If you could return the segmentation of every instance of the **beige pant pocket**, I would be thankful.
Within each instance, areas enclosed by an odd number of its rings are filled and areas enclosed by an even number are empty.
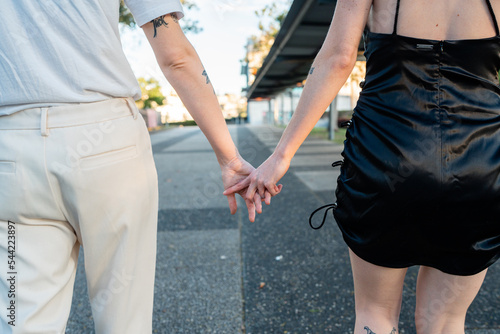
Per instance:
[[[116,150],[106,152],[94,155],[81,158],[79,164],[81,169],[90,169],[112,164],[125,160],[133,158],[137,156],[137,147],[135,145]]]

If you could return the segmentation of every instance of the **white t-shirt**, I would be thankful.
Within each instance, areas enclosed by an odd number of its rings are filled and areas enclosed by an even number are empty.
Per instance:
[[[95,102],[115,97],[131,97],[138,99],[141,95],[137,81],[123,52],[119,34],[119,0],[3,0],[0,11],[0,115],[7,115],[23,109],[73,103]],[[183,15],[183,10],[179,0],[124,0],[140,26],[164,14],[176,12],[180,19]]]

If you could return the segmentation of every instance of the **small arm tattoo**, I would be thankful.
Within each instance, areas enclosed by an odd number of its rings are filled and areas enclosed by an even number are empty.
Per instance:
[[[309,75],[312,75],[315,69],[315,67],[312,67],[310,70]]]
[[[178,18],[177,13],[173,13],[171,14],[172,20],[176,23],[178,23]]]
[[[377,334],[371,330],[368,326],[365,326],[364,328],[367,332],[367,334]],[[393,328],[390,334],[396,334],[397,332],[396,328],[393,327]]]
[[[206,77],[206,83],[207,85],[211,83],[210,79],[209,78],[208,74],[205,69],[204,71],[203,69],[202,75]],[[213,92],[215,96],[216,94],[215,89],[213,89]]]
[[[157,35],[157,29],[162,26],[168,27],[168,22],[165,21],[165,16],[161,16],[151,21],[153,23],[154,27],[154,34],[153,38],[155,38]]]
[[[206,84],[210,84],[211,81],[210,80],[207,72],[205,71],[207,70],[203,70],[202,75],[206,77]]]

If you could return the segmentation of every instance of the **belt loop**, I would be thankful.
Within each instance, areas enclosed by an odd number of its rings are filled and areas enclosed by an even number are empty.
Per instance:
[[[139,112],[135,103],[131,98],[127,98],[125,99],[133,116],[134,120],[137,119]]]
[[[41,125],[40,127],[42,136],[46,137],[49,135],[48,122],[48,109],[50,108],[41,108]]]

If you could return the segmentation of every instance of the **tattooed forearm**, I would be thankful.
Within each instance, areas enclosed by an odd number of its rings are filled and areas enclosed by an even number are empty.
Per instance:
[[[205,69],[204,71],[203,69],[202,75],[206,77],[206,83],[207,85],[211,83],[210,79],[209,78],[208,74]],[[216,94],[215,89],[213,89],[213,92],[215,96]]]
[[[162,26],[168,27],[168,23],[165,20],[165,16],[161,16],[151,21],[153,23],[154,27],[154,34],[153,38],[155,38],[157,35],[157,29]]]
[[[309,75],[312,75],[315,69],[315,67],[312,67],[310,70]]]
[[[210,82],[211,82],[207,73],[206,70],[203,70],[202,75],[206,77],[206,84],[210,84]]]
[[[367,332],[367,334],[377,334],[373,332],[369,327],[365,326],[364,328]]]
[[[365,326],[364,328],[367,332],[367,334],[376,334],[376,333],[372,331],[369,327]],[[388,334],[396,334],[397,332],[396,328],[393,327],[392,331]]]

